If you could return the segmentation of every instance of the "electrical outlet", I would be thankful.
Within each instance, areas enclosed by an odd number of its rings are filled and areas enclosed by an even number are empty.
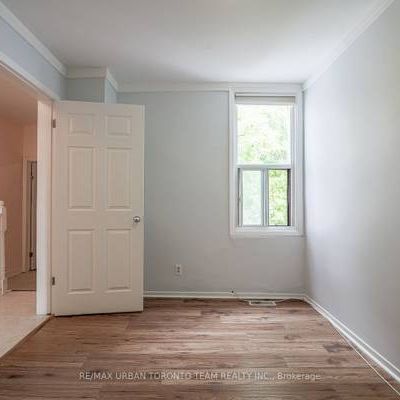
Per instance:
[[[182,265],[180,264],[175,264],[175,275],[180,276],[182,275]]]

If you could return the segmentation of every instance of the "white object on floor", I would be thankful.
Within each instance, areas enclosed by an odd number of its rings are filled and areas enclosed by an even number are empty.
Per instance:
[[[4,201],[0,201],[0,295],[4,294],[6,289],[5,268],[5,234],[7,227],[7,221],[6,208],[4,205]]]

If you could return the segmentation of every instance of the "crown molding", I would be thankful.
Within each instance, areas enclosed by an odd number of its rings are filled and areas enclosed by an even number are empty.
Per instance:
[[[67,70],[66,77],[71,79],[90,78],[106,78],[107,72],[107,68],[105,67],[68,67]]]
[[[35,91],[45,95],[45,96],[55,100],[60,100],[60,96],[55,92],[46,86],[18,64],[4,53],[0,51],[0,65],[12,74],[24,82]]]
[[[35,36],[9,9],[0,1],[0,17],[18,33],[23,39],[37,50],[39,54],[55,68],[60,73],[65,76],[66,72],[66,68],[62,62]]]
[[[232,90],[244,90],[251,91],[252,89],[257,91],[264,90],[267,92],[281,92],[285,90],[289,92],[297,91],[302,89],[301,83],[284,83],[248,82],[207,82],[195,83],[163,82],[153,83],[150,82],[146,83],[138,83],[132,84],[128,83],[119,85],[119,93],[157,92],[174,92],[197,91],[220,91],[224,92]]]
[[[351,31],[344,36],[329,56],[328,55],[325,59],[310,77],[303,83],[303,90],[309,89],[331,66],[365,31],[369,28],[394,1],[395,0],[377,0],[367,11]]]
[[[249,89],[254,88],[260,89],[264,88],[269,91],[274,90],[274,86],[281,88],[285,85],[291,86],[291,89],[296,88],[301,85],[302,90],[306,90],[312,86],[331,66],[369,27],[395,0],[376,0],[350,32],[346,34],[332,52],[320,65],[310,77],[303,84],[296,84],[278,83],[274,84],[258,83],[209,82],[193,83],[165,82],[150,82],[118,84],[118,82],[107,67],[67,67],[59,60],[54,55],[0,0],[0,17],[6,21],[25,41],[31,45],[59,72],[64,76],[71,79],[82,78],[103,78],[108,80],[115,90],[120,93],[141,92],[202,91],[226,91],[243,88]]]

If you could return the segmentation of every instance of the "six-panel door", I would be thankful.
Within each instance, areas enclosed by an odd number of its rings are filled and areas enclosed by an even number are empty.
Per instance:
[[[53,312],[57,315],[133,311],[142,310],[143,304],[143,166],[144,110],[143,106],[117,105],[77,102],[58,102],[56,106],[56,127],[53,133],[53,196],[52,266],[55,278],[52,294]],[[141,223],[134,223],[133,216],[141,216]]]

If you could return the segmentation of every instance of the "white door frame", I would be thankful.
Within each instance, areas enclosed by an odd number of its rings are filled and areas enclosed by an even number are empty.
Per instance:
[[[36,314],[49,314],[51,310],[51,195],[52,145],[52,108],[53,100],[58,100],[56,97],[50,98],[48,94],[44,92],[43,88],[39,87],[40,81],[32,81],[32,77],[14,63],[9,64],[5,63],[3,59],[0,59],[0,66],[11,74],[15,79],[24,84],[27,91],[27,95],[32,95],[36,98],[38,103],[37,124],[37,231],[37,272],[36,295]]]
[[[30,174],[28,168],[31,163],[37,163],[37,159],[32,159],[32,157],[23,156],[23,176],[22,199],[22,271],[26,272],[30,270],[30,259],[29,255],[30,251],[29,244],[30,246],[31,216],[31,200],[30,196],[31,184]],[[37,197],[35,201],[37,204]]]
[[[36,310],[37,314],[49,314],[51,311],[51,220],[52,198],[51,186],[52,158],[52,101],[38,100],[37,133],[37,158],[38,162],[37,167],[37,273]]]

